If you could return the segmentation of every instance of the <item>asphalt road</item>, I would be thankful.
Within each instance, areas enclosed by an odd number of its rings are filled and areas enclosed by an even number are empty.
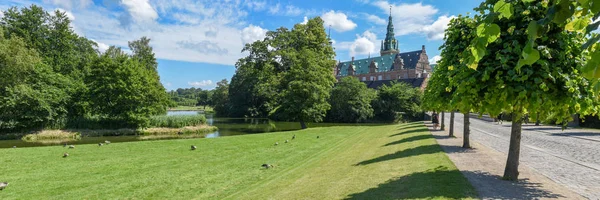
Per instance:
[[[567,129],[563,131],[560,127],[550,126],[536,126],[523,124],[520,161],[543,175],[589,199],[600,199],[600,130],[584,129]],[[501,125],[496,123],[471,117],[471,140],[503,153],[507,155],[509,147],[510,132],[511,126],[510,122],[505,122]],[[462,136],[464,120],[463,114],[455,113],[455,134]],[[446,113],[445,118],[446,128],[449,128],[450,113]]]

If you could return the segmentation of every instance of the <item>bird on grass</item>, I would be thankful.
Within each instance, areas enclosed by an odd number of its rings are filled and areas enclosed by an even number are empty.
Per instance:
[[[285,143],[288,143],[289,141],[290,140],[286,140]]]
[[[273,168],[274,166],[270,164],[262,164],[261,167],[264,167],[266,169]]]
[[[15,146],[11,147],[14,148],[18,148]]]
[[[321,138],[319,137],[321,136],[317,136],[317,139]]]
[[[63,147],[66,147],[67,145],[67,143],[65,143],[64,142]]]
[[[76,147],[73,145],[69,145],[69,149],[74,149]]]
[[[65,152],[63,155],[63,158],[65,158],[69,156],[69,154]]]
[[[1,182],[0,185],[0,190],[2,190],[7,187],[9,183],[7,182]]]
[[[277,142],[273,145],[277,146],[278,144],[278,142]]]
[[[292,138],[293,141],[296,137],[295,133]]]
[[[196,150],[198,148],[194,145],[191,145],[191,150]]]
[[[101,143],[98,143],[98,146],[103,146],[105,144]]]
[[[111,144],[111,142],[107,140],[105,141],[104,142],[104,143],[109,144]]]

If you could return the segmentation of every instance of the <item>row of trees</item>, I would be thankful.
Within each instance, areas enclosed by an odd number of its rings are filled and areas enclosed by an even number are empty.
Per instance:
[[[202,90],[201,88],[197,88],[191,87],[193,88],[179,88],[175,90],[168,92],[170,97],[174,104],[170,107],[179,106],[202,106],[206,107],[212,104],[212,99],[213,90]]]
[[[164,113],[169,100],[164,88],[159,80],[156,59],[149,44],[150,40],[144,37],[139,40],[129,42],[129,47],[133,53],[129,56],[119,48],[113,46],[103,53],[98,52],[96,43],[86,38],[75,34],[65,13],[57,11],[50,14],[38,6],[33,5],[19,9],[15,7],[6,10],[0,22],[0,132],[8,132],[50,128],[62,128],[68,125],[70,121],[93,117],[121,121],[124,126],[143,127],[149,116]]]
[[[487,0],[474,10],[478,13],[472,17],[459,16],[451,21],[445,35],[445,42],[442,48],[441,59],[429,83],[424,95],[424,104],[428,109],[441,111],[458,110],[465,114],[465,147],[471,147],[468,143],[468,112],[486,113],[496,117],[501,112],[512,113],[512,125],[509,152],[503,179],[517,180],[520,148],[521,126],[523,116],[528,113],[534,113],[534,120],[550,118],[563,125],[570,121],[573,114],[594,115],[599,111],[598,79],[600,75],[597,69],[600,64],[600,56],[595,56],[600,48],[597,42],[600,37],[591,31],[596,29],[600,23],[597,19],[600,14],[600,3],[596,1],[581,1],[559,0],[542,1],[524,0]]]
[[[381,120],[395,120],[398,112],[405,112],[406,116],[415,117],[420,113],[420,104],[421,94],[419,90],[405,84],[394,84],[390,86],[384,86],[377,91],[368,89],[365,84],[354,78],[346,78],[335,84],[336,80],[332,72],[332,67],[335,63],[333,49],[325,32],[322,19],[318,17],[310,19],[306,24],[296,24],[293,29],[281,28],[267,33],[265,39],[246,45],[242,51],[250,53],[247,57],[239,59],[236,65],[236,72],[229,85],[226,80],[219,82],[212,96],[214,108],[218,115],[237,117],[269,117],[277,120],[292,121],[299,121],[304,129],[306,122],[330,121],[335,122],[363,122],[374,117]]]

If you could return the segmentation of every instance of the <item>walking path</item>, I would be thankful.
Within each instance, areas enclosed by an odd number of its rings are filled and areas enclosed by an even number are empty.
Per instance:
[[[457,167],[473,185],[482,199],[585,199],[585,198],[548,178],[534,170],[522,162],[519,168],[520,173],[518,182],[505,181],[501,179],[506,161],[506,154],[481,144],[472,136],[471,143],[473,149],[462,149],[462,123],[459,129],[458,123],[455,124],[455,138],[448,137],[448,121],[446,121],[446,131],[435,131],[431,129],[431,124],[428,124],[432,133],[440,145]],[[473,119],[471,123],[477,120]],[[449,118],[449,114],[445,117]]]

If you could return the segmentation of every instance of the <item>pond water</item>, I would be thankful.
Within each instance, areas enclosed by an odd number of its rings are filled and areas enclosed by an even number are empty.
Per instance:
[[[299,122],[282,122],[261,118],[217,118],[210,114],[206,114],[207,124],[218,127],[218,131],[206,135],[206,138],[213,138],[217,137],[250,134],[254,134],[270,132],[298,130],[301,128]],[[111,136],[109,137],[82,137],[81,140],[73,142],[69,142],[69,144],[93,144],[103,142],[107,139],[113,143],[122,142],[127,142],[140,141],[136,136]],[[25,142],[21,140],[0,140],[0,148],[10,148],[14,146],[19,147],[28,147],[41,146],[58,145],[56,144],[46,144]],[[307,123],[308,127],[348,126],[365,125],[383,125],[381,124],[350,124],[328,123]],[[166,115],[188,115],[205,114],[197,111],[168,111]]]

